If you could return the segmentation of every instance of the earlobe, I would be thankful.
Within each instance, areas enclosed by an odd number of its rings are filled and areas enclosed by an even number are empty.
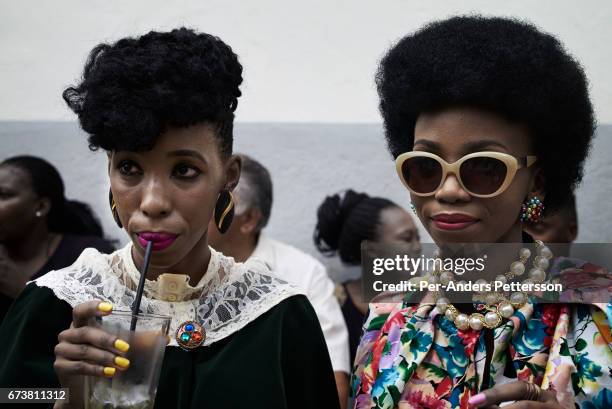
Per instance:
[[[40,204],[37,211],[37,215],[40,211],[41,216],[46,216],[50,212],[51,206],[51,202],[48,198],[44,197],[40,200]]]

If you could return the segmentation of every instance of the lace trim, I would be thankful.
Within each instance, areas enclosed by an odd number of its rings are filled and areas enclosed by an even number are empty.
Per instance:
[[[172,274],[176,279],[169,284],[174,284],[176,288],[172,289],[168,289],[168,280],[163,280],[163,275],[159,276],[156,280],[151,280],[145,279],[145,283],[143,293],[146,297],[151,298],[168,301],[182,301],[200,297],[200,293],[206,293],[220,284],[221,279],[224,275],[219,269],[219,253],[210,247],[211,255],[207,270],[195,287],[189,286],[189,276],[182,274]],[[129,244],[120,250],[120,256],[124,262],[125,269],[123,280],[130,289],[136,290],[140,277],[140,272],[137,268],[131,255],[132,245]],[[164,296],[169,290],[177,295],[174,299],[169,299]],[[182,286],[176,285],[182,282]]]
[[[208,278],[200,282],[196,288],[202,287],[202,294],[197,298],[184,301],[169,302],[152,298],[156,295],[155,282],[148,281],[141,303],[141,310],[146,313],[172,316],[170,328],[171,346],[177,346],[174,334],[181,323],[194,319],[202,324],[206,332],[205,346],[210,345],[233,334],[287,298],[297,294],[304,294],[298,288],[270,274],[268,269],[261,262],[236,263],[233,258],[227,257],[211,248],[211,260],[206,274]],[[72,266],[63,269],[50,272],[34,281],[40,287],[46,287],[52,290],[57,298],[67,302],[73,307],[81,303],[96,299],[111,302],[116,309],[129,309],[135,297],[135,292],[129,285],[139,275],[131,257],[131,243],[127,247],[105,256],[94,249],[86,249]]]

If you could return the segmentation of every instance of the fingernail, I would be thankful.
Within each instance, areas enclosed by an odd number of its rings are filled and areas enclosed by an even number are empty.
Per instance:
[[[108,312],[112,311],[113,305],[107,302],[102,302],[98,304],[98,310],[104,312]]]
[[[128,343],[120,339],[117,339],[114,344],[114,347],[118,350],[122,352],[126,352],[128,351],[130,346],[129,345]]]
[[[104,375],[110,377],[114,376],[116,369],[113,367],[104,367],[103,371]]]
[[[126,368],[129,367],[130,363],[131,362],[127,359],[123,357],[118,357],[115,357],[114,361],[116,365],[122,368]]]
[[[473,406],[477,406],[485,402],[486,398],[485,394],[484,393],[480,393],[478,394],[473,396],[469,398],[468,403],[469,405]]]

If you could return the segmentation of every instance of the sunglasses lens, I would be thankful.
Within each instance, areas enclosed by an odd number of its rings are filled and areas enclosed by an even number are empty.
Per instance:
[[[406,159],[402,165],[402,174],[408,186],[415,192],[423,194],[431,193],[437,189],[440,184],[442,176],[442,165],[437,161],[428,157],[413,157],[413,158]]]
[[[466,189],[475,194],[486,195],[496,192],[502,185],[506,178],[507,170],[506,164],[500,160],[489,157],[474,157],[463,162],[460,168],[460,174],[462,182]]]

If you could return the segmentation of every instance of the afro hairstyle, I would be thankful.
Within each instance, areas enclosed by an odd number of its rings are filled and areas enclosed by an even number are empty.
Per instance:
[[[67,88],[62,95],[68,105],[78,116],[82,129],[89,134],[89,145],[92,150],[100,148],[109,151],[144,151],[152,149],[158,137],[169,128],[181,128],[203,123],[213,124],[217,132],[221,154],[231,155],[233,139],[233,121],[238,99],[241,94],[239,87],[242,82],[242,67],[232,49],[217,37],[185,28],[181,28],[166,32],[150,32],[138,38],[124,38],[113,44],[100,44],[92,50],[85,65],[82,81],[77,85]]]
[[[376,81],[388,147],[394,158],[413,147],[415,125],[419,114],[439,111],[451,107],[466,106],[493,112],[512,122],[525,125],[530,132],[535,152],[545,180],[546,205],[551,209],[560,205],[581,180],[584,161],[588,154],[595,127],[594,113],[589,97],[587,79],[579,63],[567,53],[557,39],[520,20],[475,15],[471,16],[459,16],[431,23],[403,38],[388,51],[381,61],[376,77]]]

